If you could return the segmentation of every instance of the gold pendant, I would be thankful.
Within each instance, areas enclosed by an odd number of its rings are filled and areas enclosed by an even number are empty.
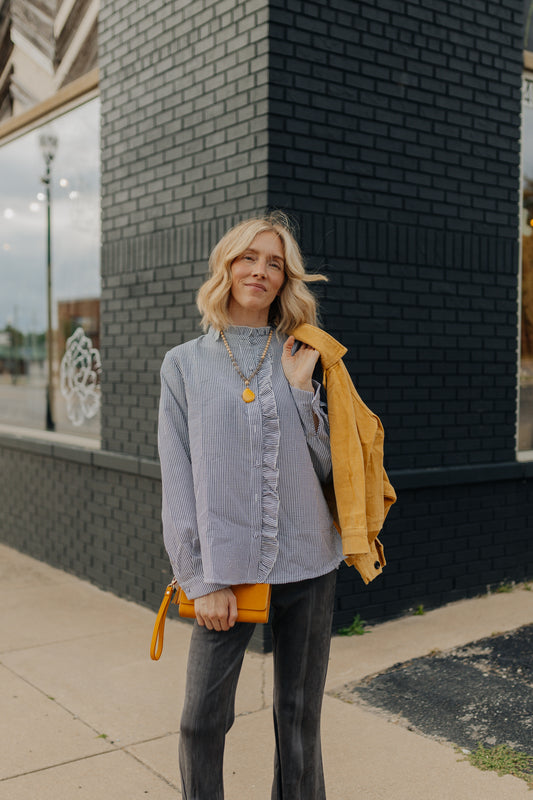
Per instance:
[[[242,398],[245,403],[249,403],[255,400],[255,395],[253,391],[248,387],[246,388],[245,388],[242,394]]]

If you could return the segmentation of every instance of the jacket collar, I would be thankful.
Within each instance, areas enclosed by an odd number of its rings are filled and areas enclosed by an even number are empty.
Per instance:
[[[347,348],[322,329],[304,322],[291,331],[291,334],[299,341],[310,346],[314,349],[319,351],[324,370],[328,370],[344,356],[347,352]]]

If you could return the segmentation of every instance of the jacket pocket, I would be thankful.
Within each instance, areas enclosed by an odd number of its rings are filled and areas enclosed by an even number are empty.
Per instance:
[[[384,554],[384,549],[381,543],[377,537],[374,541],[374,545],[375,545],[379,561],[383,568],[386,564],[386,560]]]

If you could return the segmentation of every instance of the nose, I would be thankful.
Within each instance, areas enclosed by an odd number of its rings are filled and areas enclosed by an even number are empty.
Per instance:
[[[266,276],[266,261],[262,258],[257,258],[254,264],[253,269],[253,275],[262,276]]]

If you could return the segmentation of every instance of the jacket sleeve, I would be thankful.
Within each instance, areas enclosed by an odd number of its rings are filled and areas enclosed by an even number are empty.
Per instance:
[[[338,457],[334,464],[334,486],[346,564],[356,566],[366,584],[380,574],[386,563],[382,545],[378,538],[390,506],[396,501],[396,495],[383,467],[384,433],[380,419],[364,405],[355,388],[343,363],[335,366],[335,381],[331,381],[333,394],[327,398],[331,407],[330,416],[338,410],[334,438],[332,418],[332,448]]]
[[[187,416],[187,403],[183,377],[170,353],[165,356],[161,371],[161,392],[159,412],[158,441],[162,481],[162,515],[164,543],[177,581],[191,600],[224,587],[218,584],[206,584],[203,579],[203,571],[198,530]]]
[[[290,385],[291,392],[295,402],[305,435],[314,469],[321,483],[327,483],[331,478],[331,472],[332,468],[329,424],[326,404],[321,401],[321,385],[313,380],[314,393],[298,389]],[[315,426],[315,416],[318,422],[318,427]]]
[[[324,331],[311,325],[302,324],[291,332],[296,338],[320,351],[327,395],[333,469],[333,479],[322,487],[336,526],[342,537],[344,555],[347,564],[356,566],[366,584],[381,572],[386,563],[381,542],[377,538],[390,507],[397,499],[383,467],[383,428],[378,417],[366,407],[356,391],[342,358],[347,352],[346,348]]]

